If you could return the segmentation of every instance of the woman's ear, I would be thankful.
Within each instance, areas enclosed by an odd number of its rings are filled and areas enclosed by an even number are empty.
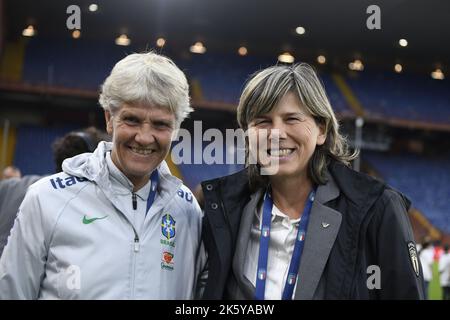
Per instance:
[[[319,125],[318,123],[319,133],[317,137],[317,141],[316,144],[319,145],[323,145],[325,143],[327,135],[326,125],[324,123],[320,123]]]
[[[110,112],[105,110],[104,115],[105,113],[106,129],[106,130],[109,135],[112,135],[113,133],[113,117]]]

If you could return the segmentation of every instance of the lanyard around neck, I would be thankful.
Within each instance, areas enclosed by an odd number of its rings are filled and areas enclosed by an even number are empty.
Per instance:
[[[255,300],[264,300],[265,294],[265,288],[267,273],[268,255],[269,251],[270,233],[271,218],[272,214],[273,202],[270,192],[266,192],[263,207],[261,233],[256,283]],[[297,235],[288,273],[285,284],[282,297],[283,300],[291,300],[296,281],[301,259],[311,208],[315,197],[315,192],[313,189],[309,194],[307,203],[305,205],[298,229]]]
[[[146,214],[147,214],[153,203],[157,192],[157,188],[159,181],[159,177],[157,169],[155,168],[150,177],[151,183],[148,199],[147,197],[147,207]]]

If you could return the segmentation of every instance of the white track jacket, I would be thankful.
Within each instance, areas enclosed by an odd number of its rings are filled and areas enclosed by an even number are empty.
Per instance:
[[[6,247],[0,261],[0,299],[190,299],[194,297],[194,290],[200,265],[196,266],[201,240],[201,210],[191,192],[176,177],[172,176],[165,161],[158,167],[159,179],[158,191],[153,204],[145,217],[142,228],[136,228],[130,220],[129,205],[118,201],[116,190],[112,187],[105,156],[112,148],[112,143],[101,142],[94,153],[86,153],[67,160],[63,164],[63,172],[42,179],[31,186],[21,206]],[[132,193],[129,189],[131,202]]]

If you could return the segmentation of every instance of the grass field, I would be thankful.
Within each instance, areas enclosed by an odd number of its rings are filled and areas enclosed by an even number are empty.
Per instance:
[[[430,282],[428,294],[429,300],[442,300],[442,290],[440,285],[438,268],[438,264],[435,262],[433,265],[433,278],[431,282]]]

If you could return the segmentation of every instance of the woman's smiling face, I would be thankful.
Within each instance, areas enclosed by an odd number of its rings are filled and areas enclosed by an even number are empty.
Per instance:
[[[272,111],[268,113],[255,118],[249,124],[249,129],[263,132],[262,137],[266,139],[265,143],[259,143],[263,150],[257,150],[272,164],[277,164],[277,169],[272,173],[277,177],[293,177],[299,175],[305,175],[307,171],[308,163],[314,152],[317,145],[322,145],[325,141],[326,136],[323,126],[317,124],[313,117],[310,115],[295,93],[289,91],[279,102]]]
[[[135,187],[141,187],[147,182],[151,173],[165,158],[169,151],[175,126],[175,116],[167,108],[137,104],[124,104],[118,111],[113,114],[109,112],[105,112],[107,127],[107,132],[112,136],[113,148],[111,153],[111,157],[114,163],[123,174],[133,183]]]

